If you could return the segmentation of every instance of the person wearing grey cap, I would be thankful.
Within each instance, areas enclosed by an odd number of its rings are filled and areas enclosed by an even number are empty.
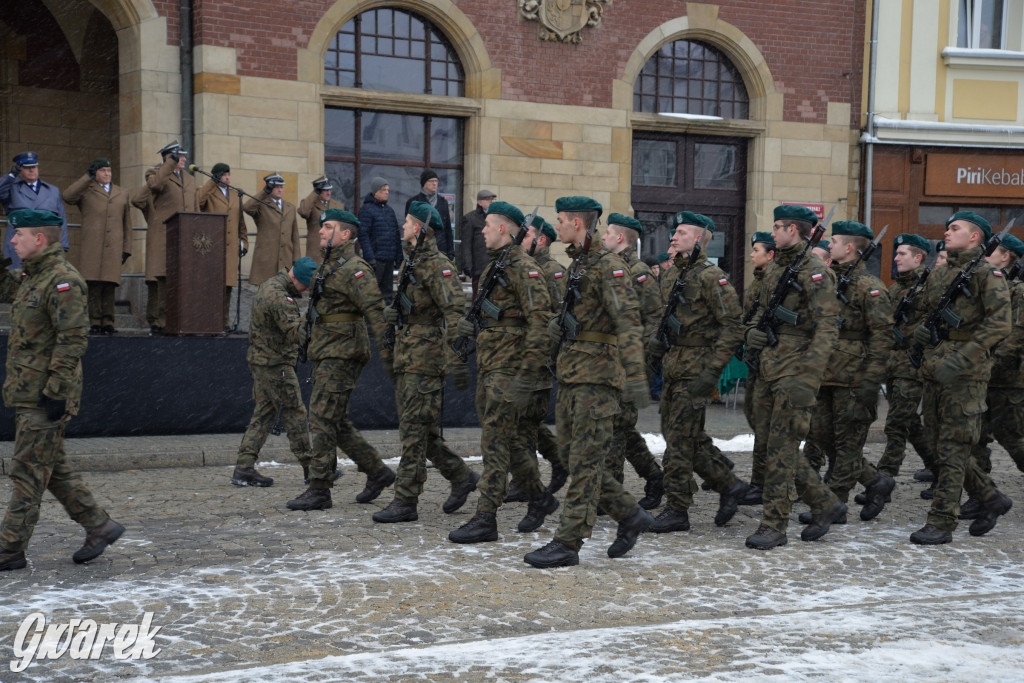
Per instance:
[[[462,272],[471,279],[474,298],[478,288],[479,278],[490,261],[482,232],[484,227],[487,210],[496,197],[495,193],[484,188],[477,193],[477,206],[471,211],[462,216],[459,227],[459,235],[461,243],[459,266]]]
[[[452,229],[453,224],[447,200],[438,193],[439,181],[438,173],[430,169],[425,169],[420,175],[421,191],[406,202],[404,214],[408,215],[412,202],[420,201],[428,204],[438,212],[442,220],[443,230],[435,232],[435,238],[438,250],[454,262],[455,256]]]
[[[305,255],[320,263],[323,255],[320,248],[319,243],[320,215],[325,211],[332,208],[345,210],[345,204],[332,198],[333,186],[327,176],[322,176],[313,181],[313,191],[301,201],[298,208],[298,215],[306,221],[307,230]]]
[[[64,205],[59,188],[39,179],[39,162],[37,152],[28,151],[17,154],[13,159],[13,165],[9,173],[0,178],[0,201],[6,214],[19,209],[37,209],[53,211],[62,218],[60,244],[66,252],[69,248],[68,231]],[[20,268],[21,261],[10,243],[15,230],[7,225],[3,247],[3,255],[11,259],[11,268],[15,269]]]
[[[371,179],[369,193],[365,196],[358,213],[359,226],[358,241],[363,257],[375,272],[377,282],[386,304],[390,305],[393,299],[394,269],[402,258],[400,225],[394,211],[388,204],[390,193],[390,186],[386,179],[378,176]]]

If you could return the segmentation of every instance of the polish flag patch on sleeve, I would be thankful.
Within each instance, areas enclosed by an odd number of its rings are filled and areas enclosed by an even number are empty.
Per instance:
[[[642,283],[646,281],[647,277],[647,275],[646,274],[642,274],[636,278],[638,283]]]
[[[873,289],[869,291],[870,296],[875,297],[879,296],[881,294],[880,290],[876,289]]]
[[[613,278],[614,277],[623,277],[624,275],[624,271],[620,269],[617,269],[612,271]]]
[[[452,270],[448,268],[446,268],[442,270],[442,275],[447,277],[452,275]]]
[[[357,279],[363,277],[365,273],[364,272],[363,270],[359,270],[354,274],[354,278]]]
[[[540,273],[537,271],[532,270],[528,271],[528,276],[531,278],[536,278],[540,276]]]
[[[286,297],[286,300],[290,303],[294,303],[294,299],[291,297]]]
[[[723,277],[718,280],[718,284],[721,286],[728,284],[728,279]]]
[[[811,278],[812,282],[817,282],[823,279],[823,275],[820,273],[814,273],[816,274],[812,274]]]
[[[555,278],[558,279],[562,278],[564,276],[564,272],[559,271],[561,272],[556,272],[554,275]]]
[[[993,274],[998,277],[1003,277],[1003,273],[999,270],[997,269],[993,271]]]
[[[63,292],[67,291],[71,288],[69,283],[65,282],[66,283],[59,283],[57,286],[57,291],[59,292]]]

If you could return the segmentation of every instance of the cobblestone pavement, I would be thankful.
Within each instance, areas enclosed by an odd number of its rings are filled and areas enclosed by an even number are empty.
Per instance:
[[[446,534],[473,514],[477,494],[457,514],[445,515],[440,508],[449,487],[433,468],[414,524],[374,525],[369,516],[391,500],[391,489],[369,506],[352,502],[364,479],[346,459],[330,511],[306,513],[286,511],[284,503],[303,489],[300,469],[291,461],[259,466],[278,481],[269,489],[230,486],[230,466],[210,466],[86,473],[86,481],[127,533],[99,559],[81,567],[70,562],[84,535],[47,494],[26,570],[0,573],[0,680],[193,680],[202,681],[613,680],[860,679],[1021,680],[1024,665],[1024,554],[1021,548],[1024,477],[997,448],[995,480],[1018,504],[986,538],[971,538],[964,522],[951,545],[923,549],[909,544],[908,535],[924,523],[926,507],[911,476],[920,462],[911,454],[889,505],[878,519],[865,523],[855,514],[817,543],[801,543],[794,513],[788,546],[768,552],[747,550],[742,542],[757,526],[759,509],[745,508],[723,529],[712,524],[718,496],[701,491],[691,512],[691,532],[643,536],[628,556],[613,560],[605,556],[616,526],[603,516],[582,552],[580,567],[543,571],[525,565],[522,556],[549,541],[558,513],[535,534],[514,531],[526,505],[511,504],[498,511],[500,542],[471,546],[450,544]],[[22,675],[10,671],[18,628],[31,612],[41,612],[51,624],[81,619],[137,625],[151,611],[159,654],[147,661],[117,661],[109,644],[97,660],[34,661]],[[731,453],[742,476],[749,473],[750,453]],[[630,471],[626,483],[637,493],[642,485]],[[881,445],[868,445],[872,461],[880,455]],[[3,479],[0,497],[6,501],[11,485]]]

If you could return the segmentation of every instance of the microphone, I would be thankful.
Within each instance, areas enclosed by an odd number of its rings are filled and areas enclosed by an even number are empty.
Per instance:
[[[193,174],[197,172],[203,173],[195,163],[187,165],[187,170]]]

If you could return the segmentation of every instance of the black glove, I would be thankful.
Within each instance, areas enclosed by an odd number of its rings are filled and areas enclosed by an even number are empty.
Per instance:
[[[376,274],[378,261],[370,259],[372,260],[367,260],[367,262],[372,271]]]
[[[19,175],[21,170],[21,165],[16,163],[11,166],[10,174],[15,177]]]
[[[263,193],[267,195],[271,194],[273,190],[273,186],[272,186],[268,183],[264,185],[263,192]]]
[[[239,251],[240,257],[244,257],[247,253],[247,249],[245,245],[241,242],[239,245]]]
[[[689,382],[687,386],[687,391],[694,399],[702,399],[710,397],[715,389],[718,385],[719,373],[709,370],[704,370],[696,377]]]
[[[87,174],[89,178],[94,180],[95,178],[96,173],[96,169],[93,167],[91,165],[87,171]]]
[[[37,406],[45,407],[46,411],[47,419],[51,421],[58,421],[65,415],[67,402],[62,399],[60,400],[51,398],[42,393]]]
[[[877,406],[878,396],[880,385],[870,380],[865,379],[861,381],[856,393],[858,400],[865,406]]]
[[[668,350],[668,346],[658,338],[657,334],[651,336],[651,338],[648,343],[648,352],[650,356],[657,359],[661,359]]]
[[[122,252],[121,259],[121,264],[124,265],[130,256],[131,254],[128,252]]]
[[[524,410],[531,405],[534,397],[535,391],[532,384],[519,376],[514,376],[511,381],[504,398],[520,411]]]

